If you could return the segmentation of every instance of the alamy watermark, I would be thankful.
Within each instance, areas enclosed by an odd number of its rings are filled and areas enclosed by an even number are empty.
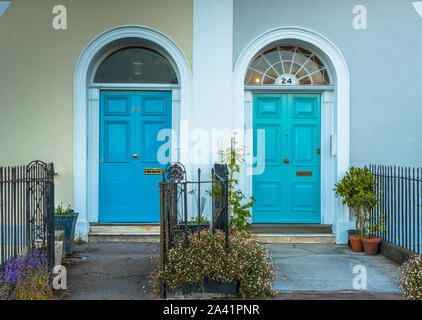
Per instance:
[[[52,283],[53,289],[58,290],[63,290],[67,289],[67,270],[65,266],[61,265],[56,265],[53,269],[52,271],[53,275],[53,279]]]
[[[354,17],[352,23],[354,29],[357,30],[366,30],[367,28],[367,10],[366,6],[362,5],[357,5],[355,6],[354,6],[352,11],[355,16]]]
[[[367,271],[365,266],[361,265],[355,265],[353,269],[353,274],[358,274],[354,277],[353,282],[353,288],[356,290],[367,290]]]
[[[231,146],[231,142],[234,137],[237,147],[243,147],[246,141],[256,140],[256,148],[255,152],[246,148],[245,153],[246,174],[251,175],[261,175],[265,170],[266,138],[266,134],[265,129],[255,129],[256,137],[252,136],[254,130],[247,130],[243,131],[239,130],[219,129],[206,130],[202,128],[195,128],[191,130],[187,121],[181,121],[180,126],[179,135],[175,130],[168,128],[160,130],[157,135],[157,141],[162,143],[158,149],[157,154],[157,161],[164,165],[172,161],[172,152],[175,148],[180,150],[179,161],[186,164],[197,165],[216,163],[220,163],[219,152],[225,150]],[[274,148],[274,146],[269,146],[269,148]]]
[[[63,5],[57,5],[53,7],[52,12],[55,16],[53,17],[52,26],[55,30],[67,30],[67,10],[65,6]]]

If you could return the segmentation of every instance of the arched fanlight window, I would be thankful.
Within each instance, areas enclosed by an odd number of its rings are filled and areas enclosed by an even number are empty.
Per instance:
[[[245,85],[276,85],[280,86],[285,85],[330,85],[330,80],[326,68],[320,59],[313,53],[305,49],[295,46],[278,46],[261,53],[256,56],[249,66],[245,79]]]
[[[96,72],[94,79],[94,83],[145,83],[178,84],[177,77],[171,65],[167,59],[159,53],[151,49],[140,47],[129,47],[114,52],[103,61]]]

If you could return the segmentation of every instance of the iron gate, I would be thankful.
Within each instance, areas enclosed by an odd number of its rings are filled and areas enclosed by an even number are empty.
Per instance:
[[[201,230],[211,228],[212,232],[219,229],[225,233],[225,238],[226,248],[228,251],[229,233],[228,176],[228,170],[226,165],[216,164],[211,171],[211,179],[207,180],[201,180],[201,169],[197,170],[197,180],[188,181],[185,167],[180,163],[170,163],[163,173],[163,180],[160,184],[160,258],[161,269],[165,267],[168,251],[172,246],[176,238],[182,237],[186,246],[189,246],[189,232],[201,237]],[[162,293],[162,297],[165,297],[166,287],[163,283]],[[211,220],[204,222],[205,216]],[[204,215],[204,211],[208,211],[209,215]]]
[[[27,166],[0,167],[0,265],[2,265],[10,258],[15,258],[32,249],[42,249],[46,251],[50,268],[54,267],[55,261],[54,252],[54,167],[52,163],[46,163],[38,160],[30,162]]]

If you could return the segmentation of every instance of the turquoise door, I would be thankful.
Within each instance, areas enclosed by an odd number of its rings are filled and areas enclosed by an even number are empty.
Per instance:
[[[316,94],[262,94],[254,96],[253,108],[254,142],[254,155],[259,150],[263,150],[259,144],[265,143],[265,171],[260,175],[253,175],[253,193],[256,199],[256,204],[253,211],[253,223],[320,223],[320,95]],[[256,134],[259,129],[264,130],[264,135]],[[265,141],[261,138],[265,135]]]
[[[100,98],[100,127],[99,211],[99,221],[104,222],[141,222],[156,223],[160,221],[159,183],[162,179],[162,175],[144,175],[144,169],[151,168],[162,168],[166,166],[159,163],[157,157],[157,152],[160,146],[169,141],[157,142],[157,133],[162,129],[171,128],[171,92],[142,92],[102,91]],[[166,150],[168,156],[170,150]]]

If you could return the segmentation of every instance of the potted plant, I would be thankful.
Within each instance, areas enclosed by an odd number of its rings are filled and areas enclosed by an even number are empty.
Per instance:
[[[363,245],[365,254],[370,255],[374,255],[378,253],[379,246],[382,240],[381,238],[376,236],[376,234],[382,233],[386,231],[385,225],[384,223],[386,216],[381,214],[377,219],[373,216],[369,219],[367,224],[365,228],[366,233],[363,235],[362,240]],[[376,223],[375,220],[379,220]]]
[[[78,215],[79,214],[74,212],[70,205],[64,210],[63,205],[62,203],[58,205],[55,211],[55,230],[63,230],[64,234],[65,252],[67,255],[72,253],[73,249],[72,246],[75,232],[75,228]]]
[[[365,232],[365,227],[369,214],[375,206],[379,203],[377,199],[378,194],[375,190],[377,184],[369,168],[365,166],[364,168],[355,167],[351,167],[346,173],[339,183],[335,184],[334,190],[337,197],[341,197],[343,204],[349,207],[356,220],[356,234],[354,235],[349,233],[349,239],[352,247],[352,251],[357,252],[362,252],[363,250],[362,238]]]

